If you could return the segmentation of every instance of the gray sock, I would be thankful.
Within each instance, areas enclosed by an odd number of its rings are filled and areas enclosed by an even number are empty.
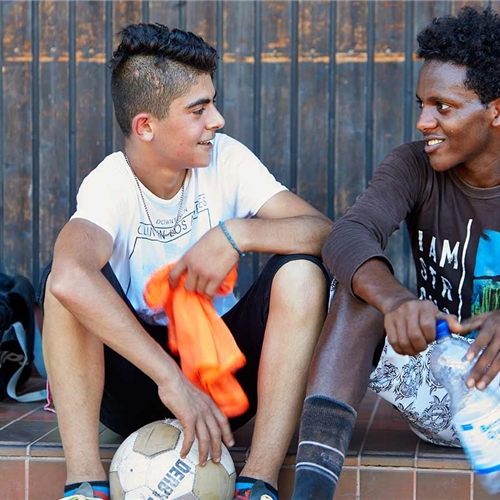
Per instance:
[[[299,443],[296,462],[295,484],[292,500],[332,500],[352,435],[353,428],[357,417],[356,411],[346,403],[321,395],[311,395],[305,399],[299,436]]]

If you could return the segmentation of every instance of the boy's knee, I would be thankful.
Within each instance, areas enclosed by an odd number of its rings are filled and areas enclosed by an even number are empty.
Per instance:
[[[321,304],[326,303],[328,292],[328,281],[324,271],[317,262],[305,259],[295,259],[287,262],[279,269],[274,278],[272,286],[272,292],[273,296],[286,297],[287,301],[304,303]]]
[[[384,318],[382,314],[374,308],[364,302],[353,297],[350,292],[339,284],[330,305],[326,321],[326,328],[330,333],[331,336],[338,338],[343,346],[352,345],[353,349],[358,350],[360,345],[364,346],[371,349],[376,349],[378,344],[383,343],[385,334],[384,327]]]
[[[280,268],[276,274],[273,284],[277,283],[280,285],[284,285],[309,286],[313,284],[320,284],[323,290],[325,289],[327,284],[327,279],[324,270],[319,266],[321,265],[319,260],[312,261],[307,259],[302,259],[298,258],[287,262]]]

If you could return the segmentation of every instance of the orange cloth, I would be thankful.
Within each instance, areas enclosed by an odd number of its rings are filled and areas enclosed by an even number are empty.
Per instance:
[[[243,414],[249,407],[248,398],[233,374],[246,364],[245,357],[238,347],[230,331],[215,310],[210,300],[196,292],[187,292],[184,287],[185,275],[182,276],[179,284],[175,289],[171,289],[168,282],[168,275],[175,263],[162,267],[152,274],[144,290],[144,298],[149,307],[156,309],[163,308],[169,320],[168,331],[168,346],[172,353],[179,355],[183,372],[190,381],[199,388],[209,394],[225,415],[229,418]],[[235,266],[219,287],[218,294],[228,295],[234,287],[237,277],[237,271]]]

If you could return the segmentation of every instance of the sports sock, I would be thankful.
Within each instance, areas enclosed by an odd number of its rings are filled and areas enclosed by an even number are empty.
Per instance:
[[[109,500],[110,496],[110,492],[109,481],[90,481],[86,482],[69,484],[64,487],[64,498],[71,497],[72,495],[81,494],[88,497],[104,500]],[[90,489],[86,486],[90,486]]]
[[[296,463],[295,485],[292,500],[332,500],[351,438],[357,415],[356,411],[346,403],[321,395],[312,395],[306,398],[303,409]]]
[[[265,494],[273,500],[278,500],[278,491],[269,484],[263,481],[243,476],[239,476],[236,480],[235,489],[235,500],[248,500],[254,497],[260,499],[263,494]],[[252,490],[259,494],[253,495]]]

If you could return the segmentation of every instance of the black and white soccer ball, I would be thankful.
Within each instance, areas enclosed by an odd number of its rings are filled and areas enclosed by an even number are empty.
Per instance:
[[[128,436],[115,453],[110,468],[111,500],[231,500],[234,494],[235,476],[235,469],[233,461],[227,448],[222,444],[222,457],[218,464],[209,459],[204,467],[199,466],[198,444],[196,440],[187,458],[180,458],[180,452],[184,436],[179,421],[174,419],[168,419],[148,424]]]

